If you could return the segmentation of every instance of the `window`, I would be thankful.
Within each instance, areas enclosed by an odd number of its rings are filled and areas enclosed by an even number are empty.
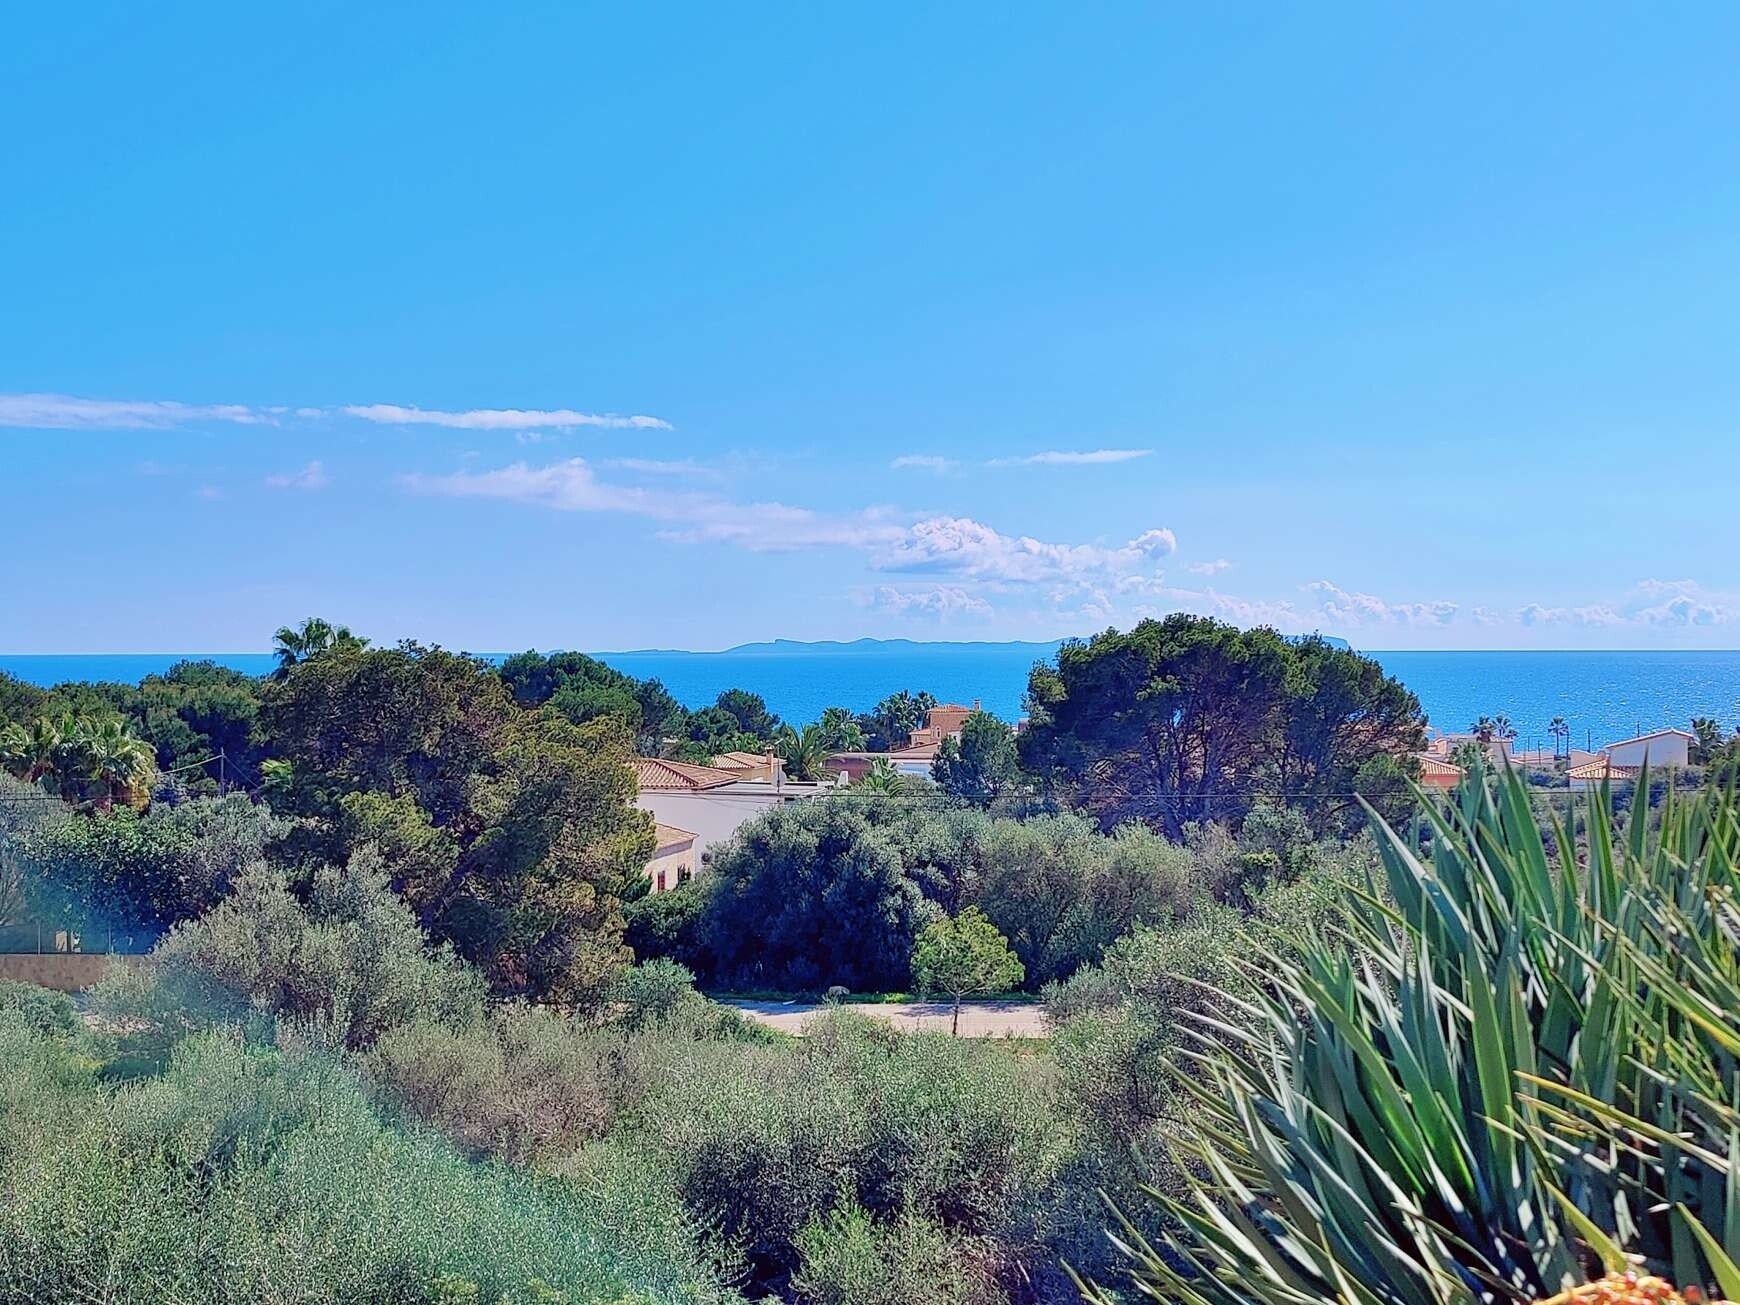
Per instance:
[[[657,873],[654,892],[662,892],[666,891],[667,885],[666,871],[661,870]]]

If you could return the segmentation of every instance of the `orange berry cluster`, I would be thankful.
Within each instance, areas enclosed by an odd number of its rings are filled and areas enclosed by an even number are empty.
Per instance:
[[[1698,1287],[1692,1286],[1681,1291],[1662,1278],[1627,1273],[1614,1274],[1559,1294],[1540,1305],[1725,1305],[1721,1302],[1710,1302]]]

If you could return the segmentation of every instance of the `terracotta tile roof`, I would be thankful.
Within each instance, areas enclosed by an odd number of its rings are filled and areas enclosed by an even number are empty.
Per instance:
[[[657,841],[655,852],[661,852],[683,845],[693,843],[698,836],[696,833],[659,822],[655,824]]]
[[[1463,772],[1460,767],[1425,754],[1415,754],[1420,764],[1422,777],[1461,777]]]
[[[1597,781],[1605,779],[1625,779],[1636,778],[1641,770],[1637,767],[1614,765],[1607,758],[1603,757],[1589,763],[1571,768],[1568,772],[1569,779],[1581,781]]]
[[[632,760],[638,786],[641,791],[696,791],[710,789],[738,781],[739,776],[727,770],[666,759],[638,757]]]
[[[744,770],[764,767],[767,763],[766,754],[757,754],[739,750],[719,754],[711,759],[711,764],[714,768],[729,770]]]

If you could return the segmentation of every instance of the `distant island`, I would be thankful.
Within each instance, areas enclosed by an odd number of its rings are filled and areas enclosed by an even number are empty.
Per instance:
[[[930,641],[901,638],[887,639],[865,637],[848,641],[831,640],[809,641],[778,639],[740,644],[720,650],[705,651],[662,648],[635,649],[593,654],[604,657],[662,656],[786,656],[861,655],[959,652],[976,656],[991,651],[1030,651],[1034,656],[1049,657],[1071,639],[1063,638],[1047,641]],[[1350,644],[1341,637],[1318,635],[1329,646],[1349,650]],[[1286,636],[1295,641],[1312,636]]]

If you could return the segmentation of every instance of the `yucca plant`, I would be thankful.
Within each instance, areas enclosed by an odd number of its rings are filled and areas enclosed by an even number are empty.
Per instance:
[[[1507,772],[1489,784],[1476,775],[1446,810],[1421,800],[1432,856],[1376,818],[1386,882],[1351,902],[1341,929],[1250,963],[1255,996],[1234,1023],[1205,1023],[1178,1076],[1199,1109],[1178,1148],[1192,1177],[1187,1191],[1156,1195],[1173,1218],[1158,1245],[1124,1219],[1112,1234],[1129,1260],[1131,1285],[1146,1296],[1194,1305],[1335,1301],[1413,1305],[1542,1300],[1623,1266],[1627,1251],[1685,1284],[1730,1286],[1731,1261],[1740,1248],[1733,1040],[1736,1025],[1735,806],[1725,793],[1667,807],[1654,833],[1642,800],[1617,838],[1608,794],[1591,797],[1586,850],[1558,823],[1544,839],[1522,778]],[[1103,1288],[1086,1288],[1089,1301],[1111,1302]]]

